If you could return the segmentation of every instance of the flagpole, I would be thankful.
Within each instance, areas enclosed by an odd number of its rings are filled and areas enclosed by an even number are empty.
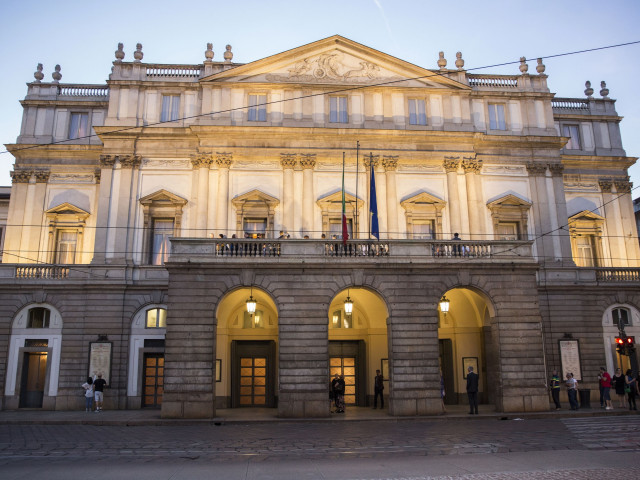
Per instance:
[[[359,173],[359,140],[356,143],[356,192],[355,190],[356,198],[355,223],[355,231],[354,238],[359,238],[359,230],[358,226],[359,224],[358,219],[359,217],[358,212],[359,214],[358,200],[359,202],[358,195]]]
[[[368,239],[371,240],[371,215],[370,212],[367,216],[368,218],[368,222],[367,226],[368,232]],[[372,152],[370,152],[369,166],[370,168],[370,175],[374,174],[371,170],[373,168],[373,164],[372,163],[373,159]],[[371,207],[371,192],[369,189],[369,211]]]
[[[346,216],[345,197],[345,153],[343,150],[342,183],[342,242],[345,248],[347,243],[348,237],[348,233]]]

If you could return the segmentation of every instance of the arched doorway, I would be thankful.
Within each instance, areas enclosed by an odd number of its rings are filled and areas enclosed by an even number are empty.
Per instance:
[[[479,403],[494,403],[496,392],[490,387],[496,383],[490,378],[495,370],[490,366],[495,364],[495,353],[491,346],[491,327],[492,307],[484,295],[470,288],[455,288],[446,292],[444,296],[449,301],[448,312],[444,313],[443,308],[439,308],[438,336],[439,342],[439,360],[445,388],[444,403],[451,405],[467,403],[466,377],[470,365],[479,376]]]
[[[329,366],[329,381],[335,374],[344,375],[346,384],[345,401],[346,405],[365,406],[373,405],[374,388],[373,381],[377,370],[381,370],[385,380],[384,397],[388,396],[388,348],[387,325],[388,311],[385,302],[377,293],[365,288],[351,288],[342,291],[332,300],[328,312]],[[352,304],[352,310],[350,314],[345,303],[348,299]]]
[[[217,309],[216,372],[216,408],[259,407],[276,407],[278,394],[277,364],[278,334],[278,315],[276,305],[267,293],[257,288],[240,288],[229,293],[221,301]],[[246,305],[249,299],[255,300],[255,311],[249,312]]]

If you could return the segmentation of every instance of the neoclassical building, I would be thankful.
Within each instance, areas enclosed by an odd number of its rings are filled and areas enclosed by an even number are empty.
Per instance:
[[[329,380],[335,373],[345,375],[347,404],[370,405],[376,368],[383,370],[390,415],[440,414],[440,377],[445,379],[446,403],[464,403],[467,366],[480,373],[480,400],[504,412],[548,410],[547,378],[553,369],[573,373],[587,387],[594,387],[599,366],[628,368],[629,359],[616,353],[614,339],[622,325],[628,335],[640,335],[640,253],[627,170],[636,160],[624,152],[615,105],[603,81],[598,97],[588,81],[582,98],[557,98],[548,87],[544,63],[522,60],[512,76],[467,73],[460,52],[450,69],[442,52],[433,69],[422,68],[337,35],[247,64],[234,63],[230,45],[218,62],[209,43],[201,65],[145,64],[140,43],[129,62],[120,43],[106,85],[63,84],[59,65],[48,83],[39,64],[25,98],[22,128],[16,143],[6,146],[16,156],[0,273],[0,408],[81,409],[80,385],[89,374],[102,373],[107,381],[106,408],[159,408],[165,418],[210,418],[223,408],[274,407],[282,417],[328,417]],[[377,204],[380,238],[369,235],[373,193]],[[350,239],[341,239],[343,207]]]

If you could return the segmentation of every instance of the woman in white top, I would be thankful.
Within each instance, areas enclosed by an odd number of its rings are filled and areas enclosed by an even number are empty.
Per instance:
[[[93,379],[90,377],[88,377],[86,382],[82,386],[85,390],[84,394],[85,398],[85,412],[91,412],[93,407],[94,392]]]

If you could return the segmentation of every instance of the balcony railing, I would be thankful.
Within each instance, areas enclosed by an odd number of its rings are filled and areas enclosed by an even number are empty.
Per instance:
[[[599,282],[640,282],[640,268],[596,268],[596,280]]]
[[[147,65],[146,70],[146,76],[150,79],[184,79],[193,80],[199,78],[201,74],[201,66],[197,65],[159,65]]]
[[[27,265],[23,266],[16,266],[15,277],[19,279],[64,279],[68,277],[69,272],[69,268],[65,266],[55,265]]]
[[[469,74],[468,79],[469,85],[473,87],[481,87],[504,88],[518,88],[518,77],[511,75],[485,75]]]
[[[109,87],[105,85],[80,85],[67,84],[58,86],[58,96],[81,97],[108,97],[109,93]]]
[[[556,109],[571,110],[589,110],[589,104],[588,100],[583,99],[569,98],[553,98],[552,101],[552,108]]]

